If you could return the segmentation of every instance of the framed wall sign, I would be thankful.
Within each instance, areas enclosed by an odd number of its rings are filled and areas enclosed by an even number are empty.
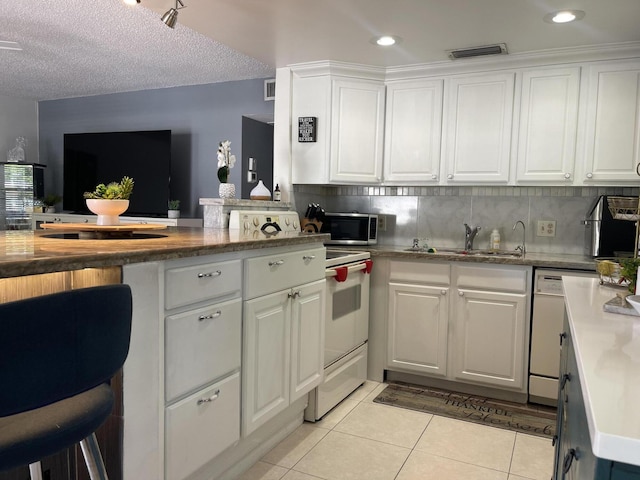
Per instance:
[[[316,142],[316,135],[317,117],[298,117],[298,124],[299,133],[298,142]]]

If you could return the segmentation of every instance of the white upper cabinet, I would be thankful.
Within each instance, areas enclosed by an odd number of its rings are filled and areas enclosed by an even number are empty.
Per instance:
[[[585,184],[600,184],[609,182],[637,184],[640,179],[636,173],[636,167],[640,161],[640,63],[636,62],[625,63],[618,62],[595,65],[588,68],[587,116],[584,143],[584,170],[582,179]]]
[[[384,181],[393,183],[404,182],[438,183],[441,151],[443,80],[422,80],[399,81],[387,84],[384,162]]]
[[[557,68],[526,71],[522,73],[522,88],[518,137],[516,183],[537,183],[571,184],[574,179],[574,168],[575,160],[580,78],[580,68]]]
[[[507,184],[509,177],[515,72],[453,77],[447,80],[444,114],[443,159],[447,183],[476,183]]]
[[[333,75],[330,66],[323,66],[307,69],[301,68],[292,70],[291,129],[292,181],[295,184],[373,184],[382,182],[382,170],[384,122],[385,88],[382,80]],[[315,135],[314,141],[304,141],[299,138],[299,127],[301,120],[311,118]]]
[[[379,183],[382,179],[383,133],[385,90],[384,85],[378,82],[337,79],[333,81],[332,90],[330,181],[334,183]]]

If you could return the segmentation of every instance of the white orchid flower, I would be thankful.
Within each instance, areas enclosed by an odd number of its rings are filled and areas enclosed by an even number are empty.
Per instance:
[[[218,151],[217,156],[218,164],[218,168],[222,167],[226,165],[226,160],[224,152]]]
[[[232,169],[236,161],[236,159],[235,155],[231,155],[229,158],[229,162],[228,167]]]

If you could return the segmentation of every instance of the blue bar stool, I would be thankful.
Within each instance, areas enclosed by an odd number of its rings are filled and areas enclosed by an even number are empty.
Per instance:
[[[0,471],[7,470],[29,464],[32,480],[41,480],[40,459],[79,443],[92,480],[108,480],[94,431],[109,417],[115,398],[108,382],[122,366],[128,354],[131,330],[132,304],[131,290],[128,285],[110,285],[75,290],[7,303],[0,305]]]

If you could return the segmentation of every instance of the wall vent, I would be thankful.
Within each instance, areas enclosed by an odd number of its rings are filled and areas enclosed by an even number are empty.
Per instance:
[[[499,44],[484,46],[474,47],[463,49],[452,50],[448,52],[449,58],[453,60],[458,59],[464,58],[468,58],[480,56],[493,55],[501,55],[508,54],[506,44],[503,43]]]
[[[275,100],[275,89],[276,85],[275,83],[275,79],[269,79],[264,81],[264,100],[266,101]]]

